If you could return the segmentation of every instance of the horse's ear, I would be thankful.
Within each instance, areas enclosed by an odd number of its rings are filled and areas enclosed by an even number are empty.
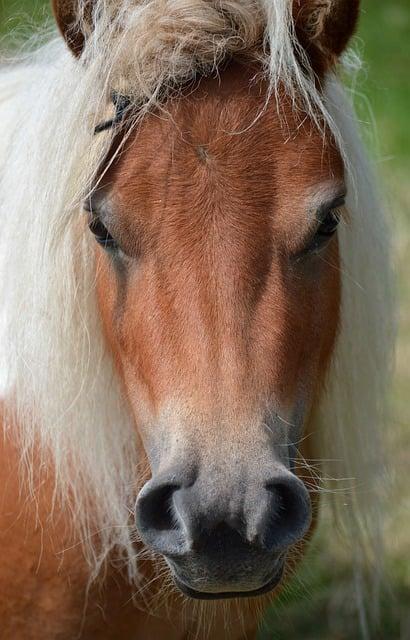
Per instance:
[[[293,13],[297,38],[308,56],[315,72],[320,75],[330,68],[335,65],[348,43],[355,30],[358,18],[360,0],[293,0]]]
[[[84,48],[86,36],[84,33],[84,24],[91,24],[92,18],[93,0],[52,0],[52,5],[53,11],[57,25],[67,44],[76,57],[80,56]]]

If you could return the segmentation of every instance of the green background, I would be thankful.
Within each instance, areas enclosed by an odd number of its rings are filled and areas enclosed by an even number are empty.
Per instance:
[[[388,571],[393,590],[393,598],[383,598],[381,630],[371,636],[383,640],[410,640],[410,414],[410,194],[410,0],[364,0],[359,30],[355,38],[354,47],[363,56],[364,66],[358,77],[356,102],[365,137],[384,180],[390,215],[393,221],[395,257],[400,308],[396,372],[390,398],[391,414],[388,436],[394,475],[387,523]],[[261,640],[355,640],[360,638],[358,623],[353,604],[353,589],[346,555],[339,549],[327,551],[331,530],[321,533],[327,538],[323,545],[317,537],[295,582],[272,608],[267,617],[265,629],[261,631]],[[49,16],[48,4],[37,0],[0,0],[0,48],[14,46]]]

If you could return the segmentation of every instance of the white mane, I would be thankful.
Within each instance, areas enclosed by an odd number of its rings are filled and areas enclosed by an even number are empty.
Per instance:
[[[21,63],[0,68],[0,134],[1,298],[5,329],[4,354],[8,376],[7,405],[13,409],[22,448],[22,459],[31,470],[34,445],[46,463],[54,462],[58,498],[69,500],[88,551],[93,571],[115,545],[127,563],[131,580],[138,577],[129,519],[135,500],[137,437],[123,402],[114,368],[103,338],[94,291],[92,242],[81,226],[81,202],[111,142],[111,133],[93,136],[94,126],[108,115],[110,90],[117,89],[139,101],[156,102],[162,89],[188,80],[194,73],[216,68],[225,55],[254,50],[263,35],[266,53],[257,53],[275,89],[281,81],[294,96],[302,95],[305,108],[322,115],[341,141],[355,180],[348,199],[351,222],[340,229],[343,292],[341,330],[326,389],[317,412],[323,435],[316,457],[324,459],[324,476],[354,478],[354,489],[334,496],[338,517],[350,533],[355,564],[365,552],[377,553],[379,484],[383,473],[379,434],[383,421],[383,405],[391,350],[389,243],[383,216],[367,167],[352,112],[337,79],[329,77],[323,99],[318,95],[312,80],[302,72],[295,53],[288,0],[222,0],[216,3],[203,0],[126,0],[113,14],[110,3],[101,2],[101,15],[80,61],[74,60],[59,37]],[[93,532],[100,531],[102,544],[94,548]]]

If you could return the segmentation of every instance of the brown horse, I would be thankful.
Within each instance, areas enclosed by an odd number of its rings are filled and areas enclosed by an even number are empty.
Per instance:
[[[385,230],[348,110],[334,72],[356,24],[359,1],[163,0],[98,3],[54,0],[55,18],[69,48],[62,50],[61,38],[34,53],[31,59],[0,71],[0,92],[3,135],[1,195],[5,343],[4,428],[0,457],[0,612],[2,640],[113,639],[254,638],[263,609],[297,567],[316,524],[322,482],[316,461],[328,459],[327,474],[354,478],[357,490],[342,494],[345,520],[357,536],[355,550],[374,549],[363,534],[368,526],[375,533],[369,487],[379,473],[377,432],[388,350],[388,265]]]

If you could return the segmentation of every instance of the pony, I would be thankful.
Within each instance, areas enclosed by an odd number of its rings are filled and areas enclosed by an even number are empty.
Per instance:
[[[285,586],[303,558],[318,521],[321,494],[330,494],[336,523],[349,544],[364,634],[367,628],[366,571],[376,585],[382,566],[381,505],[385,456],[381,435],[393,339],[388,228],[341,77],[350,62],[346,50],[360,14],[357,0],[53,0],[59,33],[14,61],[5,59],[0,69],[1,362],[2,381],[0,613],[3,639],[121,639],[254,638],[265,606]]]

